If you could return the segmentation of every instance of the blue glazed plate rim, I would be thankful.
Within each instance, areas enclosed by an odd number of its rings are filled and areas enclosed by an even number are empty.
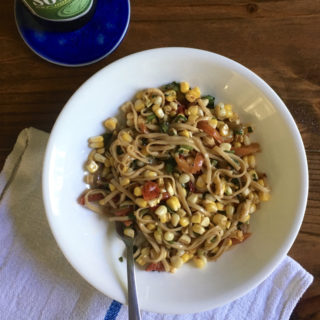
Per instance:
[[[50,59],[42,55],[38,52],[35,50],[37,49],[30,45],[28,41],[24,36],[20,28],[20,25],[16,15],[17,5],[17,1],[19,0],[14,0],[14,16],[16,25],[18,32],[26,45],[30,48],[29,49],[42,59],[47,61],[56,65],[67,67],[78,67],[90,65],[95,63],[103,59],[109,55],[119,46],[127,32],[130,20],[131,10],[130,4],[130,0],[124,0],[126,1],[128,6],[127,19],[126,24],[121,35],[118,40],[110,50],[109,50],[98,58],[93,60],[88,60],[87,62],[78,64],[70,64],[57,61],[53,59]]]

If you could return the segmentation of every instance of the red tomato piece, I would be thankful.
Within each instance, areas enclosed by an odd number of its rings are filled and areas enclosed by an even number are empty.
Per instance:
[[[142,188],[142,193],[144,200],[148,201],[156,198],[159,197],[160,193],[160,190],[158,184],[152,181],[147,181]]]
[[[233,149],[235,152],[235,154],[241,157],[255,153],[260,151],[260,145],[257,143],[252,143],[251,145],[234,148]]]
[[[210,125],[208,121],[204,120],[197,122],[197,127],[202,130],[210,136],[212,137],[220,143],[233,141],[232,140],[232,138],[226,138],[222,137],[218,131]]]
[[[191,166],[183,157],[179,156],[181,157],[176,156],[175,159],[177,163],[180,170],[184,172],[194,174],[198,172],[202,167],[204,162],[204,158],[202,154],[198,152],[194,160],[194,162]]]
[[[145,124],[146,123],[141,122],[140,124],[139,122],[139,129],[140,129],[142,133],[147,133],[147,128]]]
[[[149,264],[147,268],[146,267],[146,271],[159,271],[157,272],[165,271],[165,269],[162,263],[163,262],[159,262],[157,263],[153,263]]]
[[[251,236],[251,233],[244,233],[243,235],[243,239],[241,242],[239,239],[231,238],[232,242],[232,245],[235,245],[241,243]]]
[[[162,198],[160,199],[164,200],[168,199],[170,196],[171,195],[167,192],[163,192],[162,194]]]
[[[195,192],[195,187],[194,182],[193,184],[190,180],[188,183],[190,193],[191,192]]]
[[[133,208],[131,207],[127,207],[125,208],[116,209],[113,213],[115,216],[124,216],[128,214],[133,211]]]

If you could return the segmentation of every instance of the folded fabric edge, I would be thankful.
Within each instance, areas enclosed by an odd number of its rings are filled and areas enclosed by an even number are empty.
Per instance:
[[[291,291],[290,297],[291,298],[284,302],[284,307],[280,316],[279,319],[285,320],[290,318],[294,309],[303,295],[312,283],[314,279],[314,277],[299,264],[299,263],[289,256],[288,257],[291,263],[294,263],[299,270],[297,273],[295,284]]]
[[[6,159],[2,170],[0,174],[0,202],[4,195],[5,192],[12,181],[18,168],[24,153],[28,145],[29,137],[29,132],[30,128],[25,128],[20,132],[18,136],[15,144],[12,150]]]

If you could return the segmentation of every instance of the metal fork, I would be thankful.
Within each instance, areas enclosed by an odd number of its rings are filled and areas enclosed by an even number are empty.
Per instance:
[[[116,230],[119,236],[124,242],[126,246],[127,256],[127,271],[128,293],[128,302],[129,316],[129,320],[141,320],[137,296],[135,280],[134,262],[133,255],[133,247],[134,239],[126,236],[123,234],[124,224],[120,222],[116,222]]]

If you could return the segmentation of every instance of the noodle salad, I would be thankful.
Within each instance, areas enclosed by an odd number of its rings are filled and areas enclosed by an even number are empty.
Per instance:
[[[133,99],[120,107],[125,119],[125,124],[121,125],[117,118],[109,118],[103,123],[107,131],[102,135],[89,138],[89,146],[92,150],[89,155],[86,164],[87,173],[85,179],[91,188],[83,193],[79,200],[82,205],[95,212],[108,216],[110,221],[120,221],[125,224],[124,234],[130,237],[137,237],[134,256],[137,263],[148,271],[161,271],[174,272],[191,259],[196,267],[203,268],[209,260],[215,260],[234,245],[242,242],[249,237],[249,220],[261,203],[270,199],[270,193],[265,174],[256,170],[256,153],[260,151],[260,144],[251,142],[252,126],[241,123],[239,117],[230,104],[216,103],[212,95],[202,95],[199,87],[191,88],[188,82],[173,82],[160,88],[150,88],[138,92]]]

